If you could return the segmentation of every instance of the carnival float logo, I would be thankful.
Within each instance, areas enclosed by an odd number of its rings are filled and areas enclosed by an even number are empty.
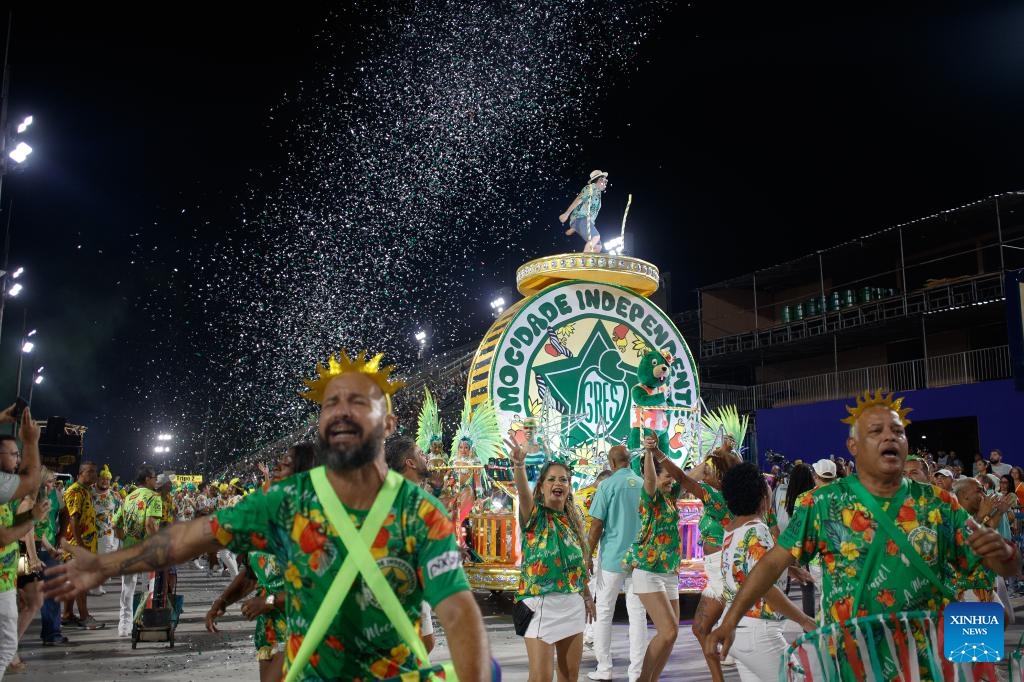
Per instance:
[[[488,393],[497,409],[502,426],[514,440],[524,417],[532,416],[551,426],[544,433],[548,442],[561,450],[574,451],[599,441],[601,449],[626,440],[630,430],[631,388],[637,382],[636,367],[641,357],[650,349],[667,350],[674,358],[670,383],[669,404],[681,408],[695,408],[698,398],[697,372],[684,340],[669,318],[649,300],[628,290],[609,284],[577,281],[554,285],[526,300],[511,317],[493,351],[488,383]],[[692,432],[694,412],[674,412],[670,432]],[[676,458],[687,449],[683,438],[673,441]]]

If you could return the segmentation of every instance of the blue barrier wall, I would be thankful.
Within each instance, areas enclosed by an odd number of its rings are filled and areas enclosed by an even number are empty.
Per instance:
[[[1024,414],[1024,392],[1015,390],[1013,379],[899,393],[905,396],[904,405],[914,409],[907,417],[912,421],[977,416],[981,451],[987,454],[992,448],[1001,448],[1008,463],[1024,465],[1024,446],[1020,445]],[[764,452],[768,449],[783,453],[791,459],[815,460],[832,454],[848,457],[845,442],[849,427],[839,421],[848,414],[843,406],[854,403],[852,399],[756,411],[757,442],[763,465]],[[907,431],[913,435],[912,423]]]

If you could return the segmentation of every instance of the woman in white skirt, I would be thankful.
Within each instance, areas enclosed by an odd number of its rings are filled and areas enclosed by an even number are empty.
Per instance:
[[[646,438],[642,470],[644,483],[640,503],[641,528],[626,558],[627,568],[632,568],[632,589],[640,599],[656,628],[657,634],[648,644],[638,682],[655,682],[659,679],[678,635],[680,614],[679,609],[678,569],[680,562],[681,542],[677,501],[681,487],[668,472],[661,467],[660,461],[666,458],[658,449],[657,438]]]
[[[733,519],[729,530],[725,535],[722,552],[722,576],[725,598],[729,603],[734,598],[746,576],[750,574],[754,565],[776,544],[764,517],[771,504],[771,495],[764,476],[754,463],[742,463],[730,469],[722,478],[722,493]],[[785,618],[789,618],[800,624],[806,632],[816,629],[816,622],[804,613],[775,585],[741,618],[730,653],[736,659],[736,666],[742,682],[758,682],[777,678],[782,656],[788,644],[782,633],[782,625]]]
[[[528,652],[530,682],[550,682],[555,671],[559,682],[574,682],[578,677],[582,653],[583,632],[586,624],[594,618],[595,607],[587,586],[586,554],[582,518],[572,498],[571,472],[565,464],[549,460],[541,469],[537,483],[531,492],[525,469],[525,451],[509,441],[510,452],[518,494],[523,558],[516,605],[516,621],[520,623],[527,608],[533,613],[523,634]]]

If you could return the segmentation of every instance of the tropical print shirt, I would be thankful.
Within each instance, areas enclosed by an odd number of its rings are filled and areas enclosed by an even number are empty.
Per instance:
[[[152,490],[143,487],[130,492],[123,504],[115,515],[115,524],[119,524],[123,531],[122,545],[126,548],[131,547],[141,542],[146,536],[145,522],[147,518],[154,518],[159,522],[162,516],[163,510],[162,500],[159,494]]]
[[[51,505],[50,510],[45,517],[37,522],[35,526],[35,537],[39,540],[45,539],[51,546],[56,547],[57,543],[57,530],[60,508],[60,499],[56,490],[51,490],[48,495]]]
[[[755,565],[775,544],[768,525],[760,520],[739,526],[726,533],[723,547],[722,562],[722,569],[724,581],[724,595],[727,602],[732,602],[744,581]],[[785,617],[773,611],[762,597],[744,615],[750,617],[769,620],[781,620]],[[785,577],[782,576],[780,588],[785,586]]]
[[[17,582],[17,570],[19,554],[19,545],[17,539],[0,549],[0,592],[14,590]],[[15,510],[20,500],[0,504],[0,526],[9,528],[14,525]]]
[[[98,536],[103,537],[114,537],[113,517],[121,502],[120,498],[113,490],[109,488],[105,491],[100,491],[94,488],[92,491],[92,499],[95,512],[96,523]]]
[[[257,617],[254,639],[258,660],[268,660],[287,641],[288,627],[284,609],[276,609]],[[269,596],[285,591],[284,573],[279,566],[276,556],[265,552],[251,551],[247,558],[250,569],[257,581],[259,588],[259,596],[264,599]]]
[[[208,522],[219,543],[235,552],[263,551],[273,555],[283,568],[287,604],[286,617],[289,634],[285,649],[285,667],[290,666],[301,646],[303,638],[327,594],[332,581],[348,554],[317,496],[309,472],[300,473],[273,484],[265,491],[246,496],[238,505],[215,512]],[[418,624],[424,599],[434,607],[452,594],[469,589],[454,536],[454,527],[439,501],[405,479],[370,550],[412,622]],[[325,636],[298,679],[309,680],[373,680],[418,670],[417,658],[399,636],[361,577],[357,577]],[[355,526],[360,528],[369,510],[347,510]]]
[[[708,549],[716,550],[720,548],[724,541],[725,529],[731,521],[732,515],[727,508],[724,497],[720,491],[706,483],[701,482],[703,512],[698,523],[699,532],[704,546]]]
[[[83,547],[94,553],[97,551],[97,542],[98,536],[95,509],[93,505],[91,491],[77,481],[66,489],[64,496],[68,517],[78,515],[79,533]],[[69,544],[77,545],[78,541],[74,538],[70,520],[64,532],[64,537]]]
[[[521,571],[516,600],[551,593],[578,593],[583,591],[586,578],[586,568],[582,549],[567,513],[554,510],[536,503],[521,536],[521,544],[523,555]]]
[[[588,218],[591,223],[595,221],[601,209],[602,201],[602,192],[592,183],[585,186],[580,193],[581,203],[573,211],[570,216],[570,220],[574,221],[581,218]]]
[[[803,564],[820,554],[823,584],[824,623],[844,622],[858,616],[906,611],[939,611],[947,602],[943,593],[911,564],[894,541],[883,532],[877,539],[878,525],[850,487],[850,476],[810,492],[799,497],[789,526],[777,542]],[[937,487],[907,480],[907,493],[893,520],[909,543],[932,569],[942,585],[955,585],[957,571],[965,571],[978,564],[979,559],[967,545],[965,530],[968,514],[949,493]],[[865,661],[840,655],[844,679],[866,679]],[[883,654],[881,664],[886,680],[897,674],[898,664]],[[884,542],[874,568],[866,568],[868,552],[874,542]],[[928,647],[920,646],[922,671],[927,671],[933,662],[928,660]],[[882,510],[888,513],[892,498],[875,498]],[[914,638],[922,641],[925,635],[919,625],[913,625],[912,630]],[[888,651],[887,642],[867,643],[881,651]],[[854,601],[859,593],[860,602],[854,613]],[[922,675],[922,680],[935,677]]]
[[[597,489],[597,485],[590,485],[575,492],[573,496],[575,502],[581,514],[584,521],[584,530],[585,534],[589,534],[590,528],[593,520],[589,513],[592,502]]]
[[[626,566],[656,573],[678,573],[681,556],[681,538],[679,528],[679,510],[676,504],[679,492],[679,486],[677,482],[667,496],[660,489],[656,490],[653,499],[644,488],[641,494],[641,502],[639,508],[641,519],[641,528],[635,541],[628,553],[625,562]]]

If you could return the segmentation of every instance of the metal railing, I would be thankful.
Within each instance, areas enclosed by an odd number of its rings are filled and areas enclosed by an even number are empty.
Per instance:
[[[920,359],[766,383],[749,387],[749,409],[765,409],[847,398],[879,388],[889,391],[903,391],[975,383],[1011,377],[1011,366],[1008,345]]]

